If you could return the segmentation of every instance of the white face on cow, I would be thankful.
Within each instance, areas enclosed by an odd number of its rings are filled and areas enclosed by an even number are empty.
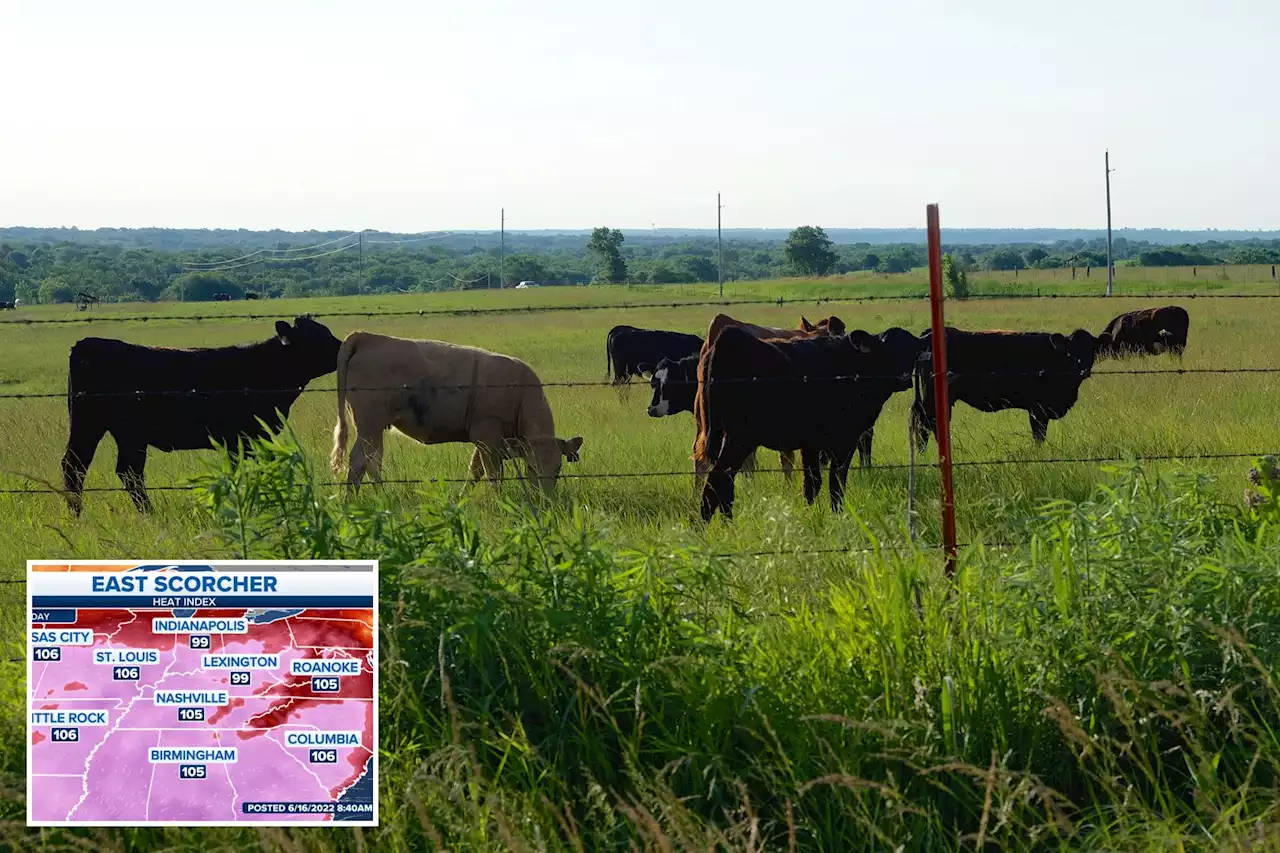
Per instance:
[[[669,368],[664,367],[657,370],[652,374],[651,383],[654,390],[654,395],[648,410],[649,417],[664,417],[669,413],[670,401],[663,394],[669,372]]]

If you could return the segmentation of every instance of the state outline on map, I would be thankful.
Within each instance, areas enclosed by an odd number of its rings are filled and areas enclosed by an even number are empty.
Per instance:
[[[61,819],[33,815],[39,794],[27,797],[29,826],[377,826],[378,741],[377,560],[28,560],[28,647],[37,646],[36,631],[83,630],[79,612],[89,611],[88,641],[59,647],[58,657],[39,660],[28,654],[27,745],[28,790],[35,794],[34,780],[70,782],[74,794]],[[71,571],[136,572],[220,571],[245,575],[275,574],[301,581],[312,571],[340,572],[369,585],[368,605],[349,604],[352,598],[315,595],[264,604],[226,603],[221,595],[196,603],[174,594],[154,595],[151,603],[112,604],[106,594],[103,604],[42,603],[41,616],[70,609],[71,622],[34,621],[36,593],[31,582],[34,566],[55,567],[34,574],[70,580]],[[234,754],[229,760],[207,759],[198,782],[225,780],[226,790],[215,803],[230,819],[190,817],[151,820],[152,812],[173,812],[172,803],[154,803],[157,785],[168,794],[174,770],[200,752]],[[116,819],[96,816],[77,820],[76,814],[99,793],[89,782],[106,761],[120,775],[118,752],[146,748],[145,759],[130,757],[128,771],[142,770],[135,811]],[[65,702],[69,707],[56,718],[101,716],[106,723],[81,725],[88,754],[63,757],[81,772],[36,772],[35,748],[45,740],[34,729],[52,730],[56,723],[33,723],[38,711],[58,712]],[[251,763],[237,776],[245,753],[260,764],[263,754],[297,768],[321,794],[285,814],[277,808],[292,801],[286,797],[268,797],[247,781],[262,773]],[[156,651],[122,681],[114,676],[112,658],[94,660],[95,649]],[[252,666],[249,683],[232,692],[230,658],[274,658],[275,667]],[[231,632],[185,630],[184,620],[240,620]],[[335,695],[317,695],[310,673],[338,672]],[[308,664],[293,669],[293,661],[349,661],[341,670]],[[60,683],[64,663],[86,677]],[[148,725],[147,717],[175,713],[172,723]],[[97,696],[64,695],[75,690],[89,690],[87,681],[103,693]],[[152,617],[178,622],[174,628],[153,629]],[[180,720],[179,708],[202,708],[200,716]],[[205,587],[233,588],[237,581],[204,582]],[[263,633],[268,626],[283,627],[288,637]],[[288,739],[291,732],[312,733],[321,737]],[[224,659],[207,668],[201,654]],[[207,748],[184,738],[208,736]],[[201,647],[190,643],[194,635],[209,637]],[[320,771],[343,774],[326,783]],[[249,802],[276,808],[249,811]],[[340,757],[315,759],[321,749]],[[360,642],[323,642],[343,636]],[[262,647],[237,653],[235,646]],[[316,742],[332,746],[307,750]],[[327,802],[327,811],[309,808]],[[122,588],[113,581],[98,586]],[[181,703],[189,695],[200,701]]]

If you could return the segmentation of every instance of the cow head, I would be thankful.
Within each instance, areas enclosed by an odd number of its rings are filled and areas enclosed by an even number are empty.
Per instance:
[[[922,336],[918,337],[899,327],[892,327],[881,333],[878,337],[888,350],[893,366],[894,375],[899,379],[898,390],[908,390],[911,386],[911,375],[919,355],[926,350],[929,341]]]
[[[1097,340],[1089,331],[1078,329],[1069,336],[1063,336],[1058,334],[1052,335],[1053,346],[1064,354],[1076,369],[1082,371],[1082,377],[1088,377],[1095,361],[1098,344]]]
[[[275,327],[277,339],[284,348],[290,363],[310,380],[336,370],[338,352],[342,344],[326,326],[315,321],[306,315],[295,318],[294,325],[282,320],[276,322]]]
[[[567,440],[558,438],[556,439],[565,461],[572,463],[577,463],[581,460],[579,452],[583,442],[583,437],[579,436]]]
[[[691,356],[677,361],[665,358],[661,360],[654,371],[650,381],[654,393],[647,411],[649,416],[656,418],[693,410],[696,393],[696,367],[699,356]]]

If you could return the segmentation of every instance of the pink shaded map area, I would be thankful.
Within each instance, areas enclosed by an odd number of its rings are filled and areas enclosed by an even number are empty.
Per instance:
[[[212,635],[212,650],[190,650],[186,635],[152,635],[150,619],[167,613],[79,610],[76,628],[93,627],[94,646],[62,646],[61,661],[32,664],[31,709],[107,710],[108,726],[80,726],[78,742],[53,741],[48,726],[32,727],[30,796],[35,821],[232,821],[313,822],[332,818],[311,814],[245,814],[245,802],[334,802],[371,767],[373,728],[372,615],[367,611],[312,611],[261,625],[251,623],[247,634]],[[310,676],[290,676],[289,660],[304,658],[345,658],[359,661],[360,675],[343,676],[339,693],[312,693]],[[235,762],[204,761],[206,778],[182,778],[179,763],[150,763],[147,750],[154,748],[229,747],[238,750]],[[309,763],[310,748],[284,745],[288,731],[359,732],[361,745],[336,747],[337,763]],[[227,669],[200,669],[204,654],[279,654],[278,669],[251,669],[249,686],[230,686]],[[160,655],[157,664],[141,665],[139,681],[114,681],[113,666],[93,662],[95,649],[155,649]],[[156,691],[227,692],[228,703],[204,706],[204,721],[179,721],[177,707],[155,704]],[[242,616],[243,611],[198,611],[196,618]]]

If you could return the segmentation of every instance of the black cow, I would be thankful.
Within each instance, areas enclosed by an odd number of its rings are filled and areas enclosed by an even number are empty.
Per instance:
[[[812,505],[821,489],[821,460],[824,453],[830,461],[830,500],[834,511],[841,508],[850,463],[863,434],[875,423],[885,403],[899,387],[893,353],[880,339],[859,329],[840,336],[784,340],[760,340],[744,329],[729,327],[703,354],[695,417],[698,433],[694,451],[695,461],[711,469],[702,490],[701,515],[708,522],[718,510],[731,519],[735,476],[745,458],[757,447],[801,451],[805,500]],[[856,382],[841,378],[855,375],[860,377]]]
[[[213,295],[213,301],[231,301],[232,298],[231,294],[223,292],[218,292]]]
[[[1181,357],[1186,349],[1189,327],[1189,316],[1186,310],[1178,306],[1166,306],[1124,313],[1114,318],[1098,338],[1096,358],[1118,358],[1127,355],[1171,353]]]
[[[80,339],[70,350],[68,383],[69,439],[62,463],[64,485],[71,508],[79,516],[84,478],[102,438],[110,431],[118,447],[116,473],[141,512],[151,509],[143,478],[148,446],[164,451],[209,448],[213,439],[235,453],[237,438],[265,436],[259,417],[273,430],[279,427],[304,386],[313,379],[335,371],[340,341],[323,325],[305,316],[296,318],[294,325],[277,320],[275,337],[256,343],[215,348],[187,349],[156,348],[96,337]]]
[[[1049,421],[1064,418],[1076,402],[1081,384],[1089,377],[1095,358],[1096,339],[1087,331],[1078,329],[1068,337],[1054,332],[967,331],[946,327],[946,357],[949,376],[948,395],[951,410],[959,400],[981,411],[992,412],[1013,408],[1027,410],[1034,441],[1044,442]],[[915,366],[922,393],[912,407],[910,422],[919,449],[926,447],[929,433],[937,433],[932,361],[932,332],[928,331],[922,339],[924,354]]]
[[[697,366],[699,358],[695,355],[675,361],[663,359],[653,372],[650,383],[654,393],[647,413],[652,417],[662,417],[694,410],[694,403],[697,392]],[[910,390],[914,363],[925,344],[920,338],[899,327],[892,327],[877,336],[888,348],[894,364],[893,373],[896,391]],[[861,435],[858,445],[860,466],[868,469],[871,465],[874,426]],[[755,456],[754,452],[742,468],[745,473],[754,470]],[[782,455],[790,459],[791,453],[785,450]]]
[[[246,300],[255,300],[259,299],[259,294],[255,292],[251,291],[246,291],[242,297]]]
[[[607,376],[612,375],[611,384],[616,385],[630,381],[632,376],[642,376],[653,371],[664,358],[676,360],[697,354],[702,347],[703,339],[696,335],[669,331],[642,329],[626,325],[617,325],[609,331],[606,342]]]
[[[0,301],[0,310],[12,310],[16,307],[13,302],[5,301]]]

